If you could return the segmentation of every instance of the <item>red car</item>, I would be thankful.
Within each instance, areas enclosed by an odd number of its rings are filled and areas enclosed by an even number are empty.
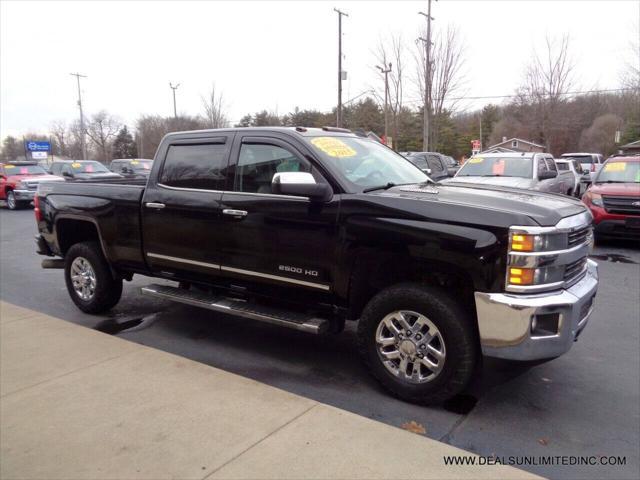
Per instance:
[[[0,200],[4,200],[9,209],[14,210],[31,202],[33,199],[39,183],[43,181],[64,181],[64,179],[48,174],[44,169],[35,162],[11,162],[9,163],[0,163]]]
[[[606,161],[582,199],[589,208],[594,218],[593,223],[596,237],[631,238],[640,238],[640,156],[618,156],[610,158]]]

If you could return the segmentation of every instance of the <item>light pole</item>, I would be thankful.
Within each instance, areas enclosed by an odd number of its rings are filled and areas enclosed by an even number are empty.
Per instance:
[[[377,67],[383,75],[384,73],[385,87],[384,114],[384,129],[385,141],[388,146],[388,85],[388,75],[392,70],[392,65],[391,61],[388,65],[388,68],[377,66]]]
[[[435,19],[431,15],[431,0],[428,0],[428,10],[426,14],[423,12],[417,12],[421,15],[425,16],[427,21],[427,39],[421,38],[419,39],[425,43],[425,81],[424,104],[423,146],[424,151],[429,151],[430,129],[431,103],[431,86],[432,81],[431,72],[431,21]]]
[[[78,102],[80,117],[80,138],[82,155],[82,159],[87,159],[86,147],[85,138],[85,134],[84,119],[82,105],[80,83],[80,78],[86,78],[88,76],[77,73],[72,73],[69,75],[75,76],[77,80],[78,98]]]
[[[174,118],[178,119],[177,118],[176,99],[176,92],[177,88],[181,85],[179,83],[174,86],[170,81],[169,83],[171,90],[172,88],[173,94],[173,98],[174,114]]]
[[[342,67],[342,16],[348,16],[348,14],[339,10],[339,9],[334,8],[334,10],[338,15],[338,98],[337,111],[336,126],[341,128],[342,124],[342,77],[343,76]]]

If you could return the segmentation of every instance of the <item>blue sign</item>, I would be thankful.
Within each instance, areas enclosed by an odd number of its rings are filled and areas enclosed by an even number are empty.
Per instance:
[[[50,142],[46,141],[28,141],[24,143],[26,143],[26,147],[28,151],[33,152],[49,152],[51,149]]]

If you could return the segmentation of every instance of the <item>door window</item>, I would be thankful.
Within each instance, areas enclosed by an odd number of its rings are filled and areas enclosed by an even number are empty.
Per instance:
[[[69,174],[70,176],[72,175],[72,171],[69,165],[68,164],[64,164],[62,167],[62,174]]]
[[[311,172],[311,166],[306,160],[302,159],[296,154],[279,146],[268,144],[242,144],[235,172],[234,185],[234,191],[256,193],[272,193],[271,186],[272,178],[276,173],[287,172]]]
[[[444,170],[440,161],[440,159],[432,155],[430,155],[427,160],[428,162],[429,167],[432,171],[432,174],[440,174],[444,172]]]
[[[547,165],[549,170],[557,172],[557,168],[555,162],[552,158],[546,158]]]
[[[225,185],[225,171],[227,164],[227,149],[225,143],[217,143],[213,144],[194,144],[170,145],[164,163],[160,181],[162,185],[185,188],[212,190],[223,190]]]
[[[544,158],[540,157],[538,158],[538,162],[537,171],[539,176],[542,173],[547,171],[548,169],[546,164]]]
[[[54,175],[60,175],[61,173],[62,164],[58,164],[60,163],[56,164],[53,164],[51,168],[51,173]]]

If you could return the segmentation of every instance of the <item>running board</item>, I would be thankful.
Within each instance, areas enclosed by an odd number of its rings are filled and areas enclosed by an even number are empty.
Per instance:
[[[155,284],[141,287],[140,292],[144,295],[152,296],[228,314],[241,316],[247,318],[290,328],[310,333],[319,334],[329,331],[329,321],[306,314],[254,304],[238,299],[215,295],[168,286]]]

